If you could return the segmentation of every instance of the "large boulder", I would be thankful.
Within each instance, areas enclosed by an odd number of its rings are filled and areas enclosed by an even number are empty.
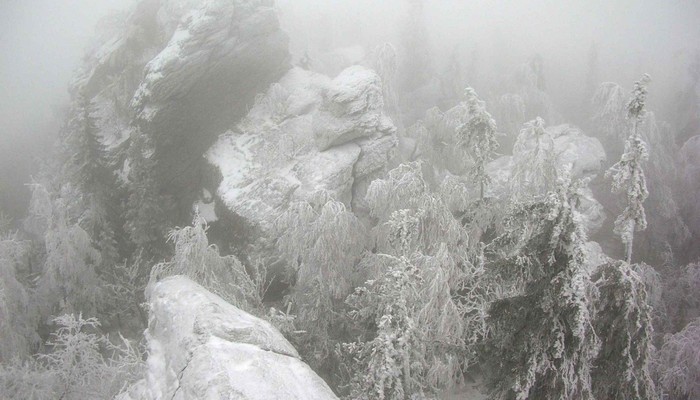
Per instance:
[[[352,209],[363,198],[369,181],[386,168],[397,144],[394,125],[382,111],[381,82],[375,72],[360,66],[353,66],[344,71],[335,79],[299,68],[292,69],[260,98],[244,119],[235,128],[224,133],[205,155],[207,159],[219,172],[222,178],[215,192],[225,207],[265,233],[291,200],[310,200],[316,191],[323,190]]]
[[[237,308],[185,277],[173,276],[156,283],[149,291],[149,323],[146,335],[149,352],[145,379],[133,387],[124,398],[138,398],[144,400],[168,399],[179,400],[199,399],[282,400],[324,400],[337,398],[327,384],[299,359],[298,353],[290,343],[270,324]]]

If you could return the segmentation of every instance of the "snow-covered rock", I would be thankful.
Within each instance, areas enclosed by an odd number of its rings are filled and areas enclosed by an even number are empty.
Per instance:
[[[221,181],[216,194],[227,208],[265,232],[290,201],[310,199],[317,190],[324,190],[351,208],[359,198],[364,197],[365,183],[386,167],[396,147],[395,127],[382,111],[381,84],[375,72],[363,67],[355,66],[349,68],[332,80],[324,75],[298,68],[292,69],[259,100],[240,124],[221,136],[206,154],[207,160],[220,171]]]
[[[392,133],[395,129],[389,118],[382,113],[383,103],[381,78],[373,71],[362,66],[354,66],[346,69],[335,78],[327,89],[323,103],[313,119],[313,129],[317,147],[322,151],[334,146],[345,143],[361,137],[381,136]]]
[[[171,399],[176,400],[200,399],[283,400],[324,400],[337,398],[325,382],[300,360],[297,352],[289,342],[269,323],[244,312],[185,277],[173,276],[156,283],[149,291],[149,324],[146,334],[149,352],[146,379],[137,384],[131,392],[145,400]]]
[[[567,124],[564,124],[546,128],[554,136],[555,148],[559,165],[572,164],[572,175],[575,177],[586,177],[593,176],[599,173],[606,159],[606,154],[601,143],[597,138],[585,135],[580,129]]]

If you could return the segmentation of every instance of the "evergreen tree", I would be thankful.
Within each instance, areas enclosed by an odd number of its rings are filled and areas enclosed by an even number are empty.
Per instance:
[[[643,203],[648,196],[645,175],[641,165],[649,158],[647,147],[639,132],[639,124],[645,113],[645,105],[647,92],[646,88],[650,80],[649,76],[645,74],[643,78],[635,83],[635,87],[632,93],[632,97],[627,106],[628,117],[632,122],[632,132],[625,144],[625,149],[620,160],[606,172],[606,176],[612,176],[613,181],[612,188],[613,192],[625,191],[626,197],[626,206],[622,213],[617,218],[615,222],[615,231],[621,238],[626,247],[626,261],[631,264],[634,236],[634,232],[646,229],[647,223]]]
[[[97,122],[95,106],[91,100],[80,94],[75,107],[72,118],[69,124],[69,133],[65,144],[69,157],[66,174],[68,179],[73,185],[81,193],[85,211],[81,218],[81,226],[87,231],[95,245],[100,250],[102,261],[102,269],[108,268],[118,261],[119,255],[117,236],[118,216],[120,215],[118,193],[115,177],[110,168],[107,150],[100,137]]]
[[[599,267],[592,278],[597,290],[594,328],[600,340],[601,348],[595,363],[592,378],[595,399],[651,399],[656,397],[655,386],[650,373],[653,333],[651,309],[647,300],[647,293],[644,283],[628,263],[622,262],[612,262]]]
[[[124,229],[135,248],[135,254],[140,256],[144,261],[148,262],[163,256],[165,251],[164,239],[166,231],[166,211],[168,207],[168,201],[159,192],[160,185],[157,179],[156,172],[157,163],[154,157],[154,149],[149,136],[137,131],[132,136],[128,154],[129,169],[127,187],[128,198],[127,198]]]
[[[462,145],[470,155],[473,161],[473,165],[469,174],[480,187],[480,199],[484,199],[484,194],[485,186],[490,183],[490,178],[486,172],[486,165],[493,158],[498,147],[498,143],[496,139],[496,124],[490,114],[486,111],[484,102],[479,99],[473,88],[467,88],[465,91],[466,102],[469,116],[467,122],[458,127],[457,130]]]
[[[566,399],[592,399],[591,374],[598,343],[592,324],[592,311],[589,303],[590,282],[586,267],[585,236],[577,209],[582,182],[571,183],[570,172],[565,170],[558,182],[555,192],[550,192],[546,200],[521,204],[522,214],[532,216],[534,224],[525,231],[531,232],[523,242],[521,229],[509,230],[492,245],[499,248],[508,243],[515,244],[516,251],[510,251],[508,257],[501,261],[502,265],[516,264],[528,269],[524,292],[494,302],[489,312],[492,332],[487,344],[489,386],[494,398],[503,399],[549,398]]]

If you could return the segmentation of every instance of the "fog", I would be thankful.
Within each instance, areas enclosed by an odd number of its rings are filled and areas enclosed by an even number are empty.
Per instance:
[[[81,63],[83,54],[95,36],[96,26],[100,18],[113,11],[123,9],[134,1],[128,0],[3,0],[0,4],[0,93],[0,208],[6,213],[16,216],[21,214],[25,208],[28,192],[24,185],[37,170],[38,159],[45,156],[52,140],[60,126],[68,99],[68,86],[74,71]]]
[[[594,43],[599,53],[599,81],[615,81],[626,87],[644,71],[653,77],[652,108],[667,114],[672,111],[674,94],[686,83],[686,68],[700,47],[700,2],[690,0],[604,1],[462,1],[436,0],[425,2],[424,17],[433,74],[441,73],[455,53],[464,66],[472,64],[478,71],[479,80],[470,84],[487,92],[535,53],[543,57],[549,97],[566,120],[581,124],[579,110],[584,99],[584,84],[589,50]],[[5,0],[0,5],[0,123],[0,157],[3,166],[0,175],[0,205],[8,214],[21,214],[26,193],[22,185],[35,170],[35,157],[44,154],[63,117],[62,110],[67,101],[67,86],[87,47],[94,37],[99,19],[109,12],[129,6],[133,0]],[[291,49],[296,61],[306,52],[317,52],[336,47],[362,45],[367,53],[382,42],[399,43],[405,26],[409,0],[376,1],[362,0],[278,0],[277,5],[283,27],[291,36]]]

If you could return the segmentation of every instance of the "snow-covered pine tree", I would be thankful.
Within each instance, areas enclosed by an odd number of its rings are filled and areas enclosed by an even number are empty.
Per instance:
[[[156,166],[157,162],[154,157],[154,148],[149,136],[136,130],[132,135],[128,155],[129,169],[127,187],[128,197],[126,205],[125,222],[124,229],[135,249],[134,254],[140,255],[144,261],[149,262],[162,256],[165,249],[164,237],[165,239],[167,220],[166,213],[168,201],[159,192],[160,185],[156,175]]]
[[[585,237],[580,215],[576,209],[580,195],[581,181],[571,183],[569,167],[562,172],[554,192],[550,192],[546,200],[521,205],[537,222],[528,229],[505,232],[504,236],[514,236],[507,239],[501,238],[502,243],[513,243],[521,250],[511,252],[503,264],[517,264],[529,269],[523,292],[494,302],[489,312],[491,323],[491,334],[486,345],[488,382],[493,398],[522,400],[527,398],[592,399],[591,374],[598,347],[598,343],[592,324],[592,308],[589,302],[591,286],[586,264]],[[526,238],[521,238],[526,231]]]
[[[643,202],[649,195],[646,184],[646,179],[642,167],[642,163],[648,160],[649,156],[646,144],[639,133],[639,124],[644,117],[647,92],[646,88],[651,79],[646,73],[641,80],[636,82],[631,98],[627,105],[627,116],[632,122],[632,132],[625,143],[625,149],[620,160],[606,172],[606,177],[612,176],[613,181],[612,186],[613,193],[623,191],[626,195],[626,206],[622,213],[617,218],[615,222],[615,231],[621,238],[626,247],[626,261],[631,264],[634,236],[634,232],[646,229],[647,223]]]
[[[616,261],[598,267],[592,278],[596,286],[595,315],[594,328],[600,340],[601,348],[595,362],[592,377],[593,392],[596,399],[624,400],[629,399],[652,399],[656,397],[655,387],[650,371],[653,343],[652,313],[647,298],[647,293],[644,283],[632,267],[626,262]]]
[[[557,174],[556,158],[553,135],[545,129],[545,121],[539,117],[525,124],[525,127],[521,130],[513,149],[513,159],[514,163],[511,182],[511,194],[517,198],[532,196],[536,197],[545,195],[556,184]]]
[[[469,116],[467,121],[458,127],[457,131],[462,146],[472,158],[473,164],[469,173],[474,181],[480,188],[480,199],[484,199],[485,186],[490,183],[490,178],[486,171],[486,164],[494,157],[495,153],[499,146],[496,137],[496,124],[490,114],[486,111],[484,102],[480,100],[473,88],[467,87],[465,91],[466,102]]]

